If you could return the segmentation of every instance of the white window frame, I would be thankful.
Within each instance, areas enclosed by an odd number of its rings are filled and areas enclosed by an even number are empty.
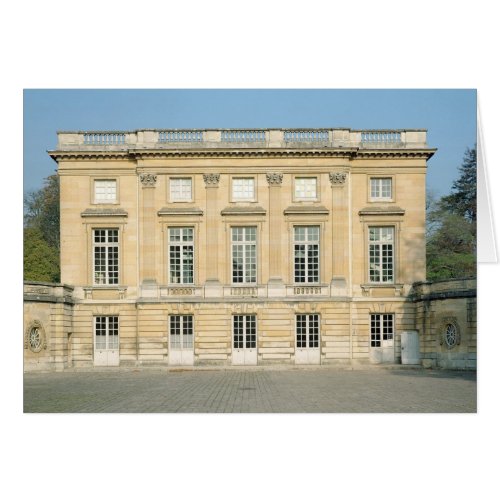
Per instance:
[[[370,347],[384,347],[384,342],[389,342],[393,345],[395,333],[395,317],[394,313],[372,313],[370,316]]]
[[[231,283],[234,285],[257,285],[258,262],[257,239],[258,226],[241,226],[231,226],[230,231],[231,245],[230,249],[231,253],[231,268],[230,272],[231,278]],[[242,265],[243,271],[242,281],[235,281],[235,263],[234,265],[235,249],[238,246],[242,247]],[[251,272],[247,272],[247,264],[252,265],[251,259],[253,258],[255,262],[255,269],[252,277]],[[243,235],[243,239],[239,241],[234,239],[235,230],[242,230]],[[249,229],[253,229],[255,237],[253,240],[248,238],[247,233]]]
[[[294,188],[293,192],[295,197],[293,197],[294,201],[317,201],[319,198],[319,182],[317,176],[303,175],[298,175],[294,177]],[[298,193],[298,182],[303,180],[315,180],[315,189],[314,196],[307,196],[307,187],[305,184],[303,192]]]
[[[193,285],[195,281],[195,232],[195,228],[190,226],[171,226],[167,228],[167,249],[168,271],[168,283],[172,285]],[[171,247],[180,247],[179,253],[180,281],[173,281],[172,270],[172,260]],[[191,281],[183,275],[184,266],[189,263],[187,252],[191,246]],[[180,231],[180,241],[171,241],[171,233],[176,230]],[[184,231],[191,230],[191,240],[184,240]]]
[[[118,199],[118,183],[116,179],[109,178],[105,179],[93,179],[93,204],[113,204],[117,203]],[[101,187],[105,190],[104,198],[99,198],[97,192],[99,183],[103,184],[109,184]]]
[[[251,314],[242,315],[238,314],[239,315],[233,315],[232,320],[233,334],[232,345],[233,349],[257,349],[257,315]],[[242,339],[237,341],[242,345],[236,345],[237,331],[238,326],[237,324],[237,318],[241,318],[241,335],[237,335]],[[250,340],[253,345],[248,345],[249,336],[250,336]]]
[[[320,314],[295,314],[295,347],[298,349],[307,349],[311,348],[316,349],[320,349],[321,327]],[[305,320],[304,329],[305,327],[305,332],[300,334],[305,336],[305,345],[299,345],[299,327],[302,320]],[[317,328],[317,332],[312,331],[315,326]],[[311,345],[312,342],[315,345]]]
[[[119,285],[120,275],[120,232],[118,228],[92,228],[92,254],[93,264],[92,268],[93,272],[93,276],[92,281],[94,286],[104,286],[108,285],[115,286]],[[97,270],[96,255],[96,249],[98,248],[102,249],[103,259],[102,269]],[[105,239],[104,241],[96,241],[96,233],[103,230]],[[110,258],[116,260],[116,264],[112,266],[116,269],[110,269]],[[110,240],[110,232],[116,232],[116,240]],[[111,274],[116,272],[116,276]],[[99,273],[99,279],[96,279]],[[113,251],[116,255],[112,255]]]
[[[114,350],[119,349],[119,316],[102,315],[104,316],[94,316],[94,350]],[[104,344],[98,344],[98,337],[102,337],[99,340],[104,340]],[[100,329],[104,333],[98,336],[98,329]]]
[[[174,203],[187,203],[193,201],[193,178],[188,176],[180,176],[176,177],[169,177],[169,202]],[[189,181],[189,187],[190,195],[188,198],[184,193],[185,186],[183,187],[182,181]],[[180,191],[181,195],[177,196],[173,191],[173,187],[177,180],[180,184]]]
[[[369,201],[393,201],[393,193],[394,185],[393,178],[388,176],[376,176],[370,177],[369,184]],[[384,187],[384,182],[389,181],[389,188],[390,192],[389,195],[383,195]]]
[[[309,225],[293,225],[293,243],[292,247],[293,257],[293,280],[294,284],[319,284],[321,281],[321,225],[313,224]],[[304,276],[304,281],[297,281],[297,246],[304,246],[305,259]],[[314,267],[310,270],[309,253],[314,251],[315,245],[317,248],[317,253],[316,274],[314,271]],[[297,240],[297,229],[305,229],[306,233],[304,240]],[[309,233],[312,228],[317,228],[317,239],[311,239]],[[313,279],[315,274],[317,279]]]
[[[395,266],[396,261],[395,248],[395,242],[396,228],[393,226],[373,225],[368,227],[368,281],[372,284],[394,284],[396,271]],[[388,240],[380,236],[383,232],[388,230],[392,233],[392,239]],[[372,230],[376,230],[380,233],[378,239],[371,240]],[[373,280],[373,276],[378,269],[379,277]],[[384,277],[384,271],[390,270],[390,273],[386,272]],[[383,279],[390,275],[391,279]],[[390,249],[390,256],[386,255]]]
[[[251,176],[237,176],[231,178],[231,202],[256,202],[256,181],[255,177]],[[235,188],[235,181],[252,181],[252,191],[251,196],[244,197],[236,195]]]
[[[178,315],[179,314],[169,315],[169,349],[178,350],[182,350],[186,349],[191,350],[194,348],[194,315],[190,314]],[[178,327],[179,330],[178,340],[176,335],[171,333]],[[178,325],[172,324],[178,319]],[[177,340],[180,342],[173,342],[173,340]]]

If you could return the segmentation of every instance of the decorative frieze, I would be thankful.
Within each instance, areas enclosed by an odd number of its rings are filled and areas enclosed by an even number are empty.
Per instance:
[[[257,287],[232,287],[231,290],[231,295],[234,296],[248,296],[257,297],[258,295],[258,291]]]
[[[203,174],[203,177],[206,187],[218,187],[219,182],[220,178],[220,174],[211,173],[209,174]]]
[[[294,295],[317,295],[321,294],[321,287],[309,286],[297,286],[293,288]]]
[[[329,175],[330,181],[332,185],[341,185],[345,184],[347,177],[347,173],[343,172],[331,172]]]
[[[142,173],[144,174],[140,174],[140,180],[144,188],[145,187],[155,187],[157,179],[157,175],[148,173]]]
[[[281,173],[267,173],[266,176],[267,181],[269,185],[281,185],[282,183],[283,178],[283,174]]]

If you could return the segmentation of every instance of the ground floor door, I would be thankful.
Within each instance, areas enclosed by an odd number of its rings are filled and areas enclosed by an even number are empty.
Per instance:
[[[118,316],[96,316],[94,319],[94,366],[119,366],[119,339]]]
[[[319,314],[300,314],[296,316],[296,338],[295,361],[296,364],[320,364],[320,339],[319,318]]]
[[[169,365],[188,365],[192,366],[194,364],[193,319],[193,315],[170,315],[169,330]]]
[[[395,363],[394,342],[394,314],[371,314],[370,321],[370,360],[374,363]]]
[[[235,315],[233,318],[233,339],[232,362],[233,365],[257,365],[257,344],[256,321],[256,315]]]

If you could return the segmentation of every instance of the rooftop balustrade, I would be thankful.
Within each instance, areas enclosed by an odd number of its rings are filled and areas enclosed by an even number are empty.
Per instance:
[[[92,131],[58,132],[58,149],[67,151],[84,150],[168,149],[243,148],[330,148],[393,149],[426,148],[426,130],[420,129],[392,130],[356,130],[341,128],[326,129],[194,129],[172,130],[148,129],[132,131]]]

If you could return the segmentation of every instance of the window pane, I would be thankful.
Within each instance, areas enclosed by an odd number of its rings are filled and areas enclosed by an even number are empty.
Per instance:
[[[375,314],[371,315],[371,346],[374,347],[380,347],[381,343],[380,342],[380,323],[381,315],[379,314]]]
[[[306,322],[306,315],[297,315],[296,320],[296,342],[297,348],[303,348],[307,347]]]
[[[370,227],[369,232],[370,243],[369,244],[369,278],[371,282],[390,283],[394,282],[394,227]]]
[[[256,348],[256,317],[249,314],[246,318],[246,332],[245,344],[246,348],[252,348],[252,349]]]
[[[169,281],[170,284],[194,284],[194,232],[193,228],[169,228],[168,233],[168,237]]]
[[[94,183],[94,190],[95,188],[94,197],[94,201],[101,203],[108,203],[116,201],[116,180],[96,180]]]
[[[192,197],[192,178],[170,178],[170,201],[191,201]]]
[[[256,283],[257,254],[256,247],[256,227],[231,227],[232,253],[232,283]]]
[[[314,177],[310,177],[308,178],[295,178],[295,197],[301,199],[317,199],[317,179]]]
[[[294,248],[294,278],[296,283],[319,283],[319,254],[320,250],[319,243],[319,226],[297,226],[293,228],[295,241]]]
[[[370,194],[372,199],[392,199],[392,178],[372,178],[370,181]]]
[[[244,316],[233,316],[233,347],[238,349],[242,349],[244,345],[243,336],[243,324]]]
[[[253,200],[255,196],[254,195],[255,183],[254,178],[233,178],[232,184],[233,188],[233,199],[238,200]]]
[[[309,348],[319,348],[319,315],[309,315]]]
[[[118,229],[95,229],[93,232],[93,247],[94,267],[93,271],[94,277],[94,284],[100,285],[115,284],[119,284],[119,262]]]

